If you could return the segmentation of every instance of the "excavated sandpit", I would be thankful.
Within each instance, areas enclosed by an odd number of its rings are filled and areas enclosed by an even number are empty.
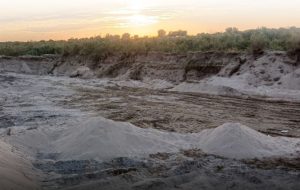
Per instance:
[[[40,75],[45,75],[64,76],[87,79],[96,78],[107,78],[114,79],[117,85],[141,88],[162,89],[180,92],[203,93],[230,96],[237,96],[250,95],[288,100],[300,100],[300,77],[299,73],[300,65],[296,57],[292,57],[288,53],[279,51],[268,51],[259,56],[245,53],[200,52],[190,53],[180,55],[176,54],[166,54],[155,52],[147,54],[135,55],[125,58],[121,55],[114,55],[97,63],[83,57],[71,57],[49,56],[35,57],[25,56],[16,58],[14,57],[0,57],[0,71]]]
[[[268,52],[258,57],[247,54],[203,53],[193,53],[185,55],[161,54],[138,55],[130,60],[121,60],[117,55],[97,64],[84,60],[51,56],[39,57],[0,57],[0,102],[2,106],[0,110],[1,139],[0,143],[1,161],[0,169],[1,185],[15,189],[35,189],[40,185],[46,189],[92,189],[100,185],[105,189],[172,189],[176,186],[182,189],[196,189],[201,186],[205,189],[222,188],[225,183],[227,188],[237,189],[242,188],[256,189],[277,188],[297,189],[299,171],[298,167],[278,168],[276,164],[268,171],[247,165],[241,160],[261,160],[261,162],[271,160],[291,160],[296,163],[300,156],[299,121],[298,116],[300,91],[299,65],[297,61],[283,52]],[[220,180],[220,184],[211,179]],[[22,74],[13,74],[9,72],[16,72]],[[237,179],[229,178],[236,175]]]

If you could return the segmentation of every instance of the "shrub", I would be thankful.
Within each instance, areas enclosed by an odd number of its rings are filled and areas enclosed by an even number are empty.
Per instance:
[[[53,40],[34,42],[4,42],[0,43],[0,55],[14,56],[27,55],[60,54],[64,56],[72,56],[77,55],[89,57],[96,61],[103,59],[109,55],[116,53],[121,54],[130,54],[147,53],[151,51],[174,53],[179,53],[191,51],[242,51],[251,50],[254,54],[258,54],[262,53],[264,49],[277,50],[286,50],[295,51],[300,49],[300,28],[291,27],[293,28],[282,28],[276,29],[260,28],[253,30],[240,31],[236,28],[229,28],[224,32],[211,34],[203,33],[192,36],[181,30],[170,32],[166,35],[167,32],[163,30],[158,30],[158,37],[141,37],[135,36],[133,37],[128,33],[123,34],[121,38],[119,35],[112,35],[108,34],[104,37],[97,36],[92,38],[72,39],[65,41],[51,41]]]
[[[255,55],[262,54],[264,50],[267,46],[268,45],[267,38],[264,34],[260,33],[256,33],[252,34],[250,41],[251,41],[251,43],[250,48],[253,54]]]

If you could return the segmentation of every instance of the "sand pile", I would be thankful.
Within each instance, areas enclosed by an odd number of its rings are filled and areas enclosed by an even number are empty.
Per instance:
[[[17,152],[13,151],[13,148],[9,145],[5,143],[2,141],[0,141],[0,181],[1,187],[0,189],[7,190],[27,190],[25,189],[31,190],[38,189],[38,187],[35,180],[30,179],[30,175],[33,175],[32,167],[29,161],[26,160],[20,156]]]
[[[202,93],[219,95],[232,96],[241,96],[242,94],[242,93],[235,89],[235,88],[223,85],[208,84],[200,82],[196,83],[190,83],[184,82],[180,84],[169,90],[172,91],[185,92]]]
[[[161,131],[153,129],[143,129],[135,126],[129,123],[117,122],[98,117],[99,118],[93,118],[86,122],[77,126],[70,126],[59,131],[43,130],[34,130],[26,131],[22,134],[13,135],[9,137],[10,142],[21,149],[25,145],[31,149],[25,148],[22,151],[48,154],[55,153],[58,155],[55,159],[64,160],[87,160],[91,159],[102,160],[118,157],[135,157],[146,156],[149,154],[160,152],[176,152],[182,149],[200,148],[207,153],[218,155],[230,158],[235,158],[239,159],[246,158],[256,158],[276,156],[284,156],[286,157],[295,156],[300,149],[300,139],[267,136],[240,124],[236,124],[228,123],[214,129],[210,129],[194,134],[181,134]]]
[[[246,158],[257,158],[277,156],[292,156],[292,154],[296,155],[296,150],[300,151],[300,140],[293,139],[289,138],[277,137],[273,137],[265,135],[243,125],[236,123],[227,123],[215,129],[211,130],[204,131],[205,135],[203,134],[200,140],[200,146],[205,152],[222,156],[226,157],[239,159]]]
[[[55,142],[57,152],[60,153],[59,159],[96,159],[100,160],[118,157],[146,156],[147,154],[161,152],[173,152],[177,151],[179,147],[184,148],[188,148],[189,144],[188,145],[184,139],[184,135],[167,133],[152,129],[141,129],[129,123],[116,122],[102,118],[93,118],[86,122],[82,125],[77,127],[68,129],[61,138],[61,139]]]
[[[249,94],[267,96],[284,99],[300,99],[300,70],[299,66],[294,65],[292,60],[284,53],[269,52],[259,58],[254,60],[250,59],[246,62],[238,67],[234,67],[234,72],[231,64],[229,64],[222,69],[219,74],[201,80],[194,83],[182,83],[174,87],[171,91],[190,92],[194,92],[224,95],[232,95]]]
[[[300,90],[300,68],[297,69],[290,73],[282,77],[278,83],[278,85],[277,83],[278,88],[290,89],[295,90]]]
[[[79,67],[69,75],[69,76],[73,78],[76,77],[82,78],[84,79],[88,79],[95,78],[95,77],[94,73],[90,70],[91,69],[85,66],[81,66]]]
[[[144,156],[151,153],[164,152],[174,152],[180,149],[193,148],[199,148],[208,153],[214,154],[230,158],[235,158],[239,159],[246,158],[257,158],[277,156],[295,156],[296,150],[300,150],[300,140],[288,138],[276,137],[267,136],[241,124],[228,123],[214,129],[206,130],[197,134],[182,134],[163,132],[152,129],[142,129],[128,123],[115,122],[101,118],[94,118],[83,125],[75,129],[68,130],[63,138],[56,142],[58,152],[61,153],[60,159],[89,159],[93,158],[102,159],[124,156],[128,157],[135,156]]]
[[[122,80],[119,78],[116,80],[112,80],[110,81],[111,83],[105,86],[117,85],[118,86],[134,88],[145,88],[159,90],[166,89],[174,87],[175,86],[171,83],[167,81],[158,79],[149,79],[149,78],[142,80],[144,81],[132,80],[127,80],[129,79]]]
[[[153,89],[157,90],[164,89],[172,88],[174,85],[172,83],[165,80],[157,79],[151,79],[147,78],[142,81],[147,84],[147,88]]]

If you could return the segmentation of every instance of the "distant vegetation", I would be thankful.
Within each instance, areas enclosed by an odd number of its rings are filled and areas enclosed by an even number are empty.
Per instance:
[[[285,28],[275,29],[261,28],[252,30],[240,31],[236,28],[229,28],[224,32],[211,34],[203,33],[192,36],[188,35],[186,31],[179,30],[167,33],[165,30],[159,30],[157,37],[146,37],[132,36],[128,33],[126,33],[121,36],[108,34],[103,37],[97,36],[97,37],[78,39],[72,39],[65,41],[55,41],[23,42],[4,42],[0,43],[0,55],[14,56],[27,55],[60,54],[66,56],[73,56],[75,55],[86,56],[95,60],[96,61],[116,53],[128,54],[145,53],[152,51],[175,53],[181,52],[198,51],[251,51],[254,53],[258,53],[264,49],[277,50],[293,50],[300,49],[300,28],[293,27],[291,28]]]

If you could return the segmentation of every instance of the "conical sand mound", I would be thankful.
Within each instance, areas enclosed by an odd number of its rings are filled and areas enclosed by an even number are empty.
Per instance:
[[[100,118],[96,118],[90,120],[75,130],[71,129],[64,138],[56,142],[58,149],[61,154],[61,159],[67,159],[71,158],[76,159],[99,158],[99,159],[123,156],[131,156],[146,155],[150,153],[165,152],[174,152],[180,149],[199,148],[208,153],[226,157],[239,159],[248,158],[257,158],[277,156],[291,156],[296,153],[297,145],[300,141],[296,139],[275,137],[271,137],[263,134],[243,125],[236,123],[228,123],[220,126],[214,129],[206,130],[197,134],[182,134],[163,132],[152,129],[142,129],[128,123],[116,122]]]
[[[236,123],[227,123],[222,125],[215,129],[208,131],[206,131],[207,135],[203,136],[200,140],[202,149],[206,152],[226,157],[239,159],[244,158],[251,158],[258,157],[256,158],[287,155],[294,153],[297,147],[297,142],[300,142],[295,139],[275,137],[271,137],[258,132],[250,128],[240,124]]]
[[[188,148],[188,144],[180,134],[172,134],[150,129],[142,129],[128,123],[111,121],[103,118],[95,118],[88,121],[82,125],[75,128],[72,128],[66,131],[64,137],[55,142],[57,149],[60,154],[60,159],[107,159],[115,157],[145,156],[150,153],[165,152],[173,152],[177,151],[179,147]]]
[[[138,157],[160,152],[176,152],[182,149],[200,148],[207,153],[235,159],[254,158],[270,157],[274,156],[283,157],[288,157],[295,156],[300,150],[300,139],[287,138],[281,137],[272,137],[265,135],[245,126],[235,123],[228,123],[220,126],[214,129],[209,129],[196,134],[183,134],[164,132],[153,129],[143,129],[135,126],[129,123],[117,122],[99,117],[90,119],[76,126],[70,126],[59,132],[61,133],[40,130],[32,131],[26,131],[24,134],[10,137],[10,141],[16,145],[20,142],[24,145],[30,146],[30,151],[26,152],[58,153],[57,159],[62,160],[80,160],[93,159],[100,160],[109,159],[117,157]]]

